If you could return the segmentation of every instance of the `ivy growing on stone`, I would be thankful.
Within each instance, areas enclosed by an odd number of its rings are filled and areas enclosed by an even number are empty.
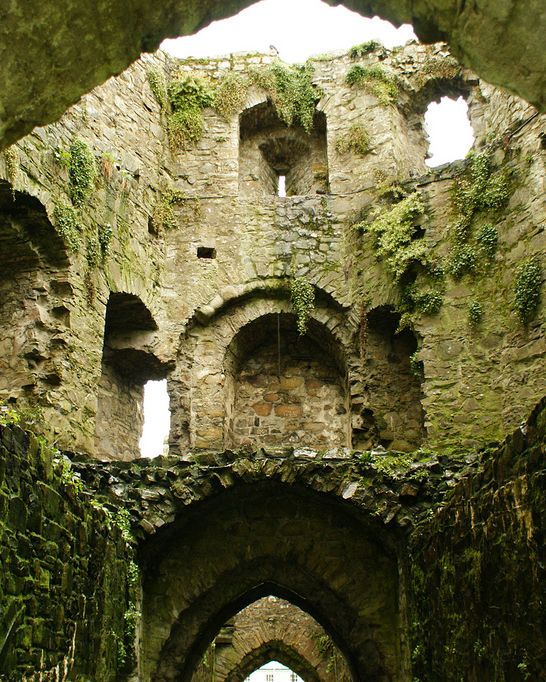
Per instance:
[[[375,65],[367,67],[359,65],[353,65],[346,74],[346,83],[351,86],[359,87],[376,97],[379,102],[382,106],[387,106],[394,103],[398,96],[398,87],[396,77],[381,65]]]
[[[202,137],[204,128],[203,113],[204,109],[213,105],[214,99],[214,93],[210,86],[201,78],[190,76],[181,76],[168,83],[167,92],[170,110],[167,124],[170,143],[175,148],[185,148],[198,142]]]
[[[248,90],[250,85],[249,80],[240,74],[233,71],[229,71],[221,79],[214,93],[214,108],[222,118],[228,121],[243,108],[246,101]]]
[[[56,231],[62,238],[70,250],[76,252],[79,248],[81,244],[81,228],[79,224],[78,215],[73,207],[62,204],[55,206],[53,215],[54,221],[54,227]]]
[[[83,140],[76,140],[70,145],[69,152],[69,163],[68,167],[70,184],[69,191],[70,197],[74,206],[80,208],[92,193],[96,176],[96,167],[94,155],[88,145]]]
[[[292,305],[296,314],[298,331],[300,335],[306,334],[308,322],[314,309],[315,293],[313,287],[305,277],[295,277],[291,279],[291,299]]]
[[[524,261],[519,265],[516,271],[514,287],[514,307],[522,323],[527,324],[534,318],[538,309],[541,299],[542,271],[541,264],[536,257]]]
[[[335,147],[337,152],[342,155],[350,152],[358,156],[366,156],[371,149],[369,133],[363,125],[359,124],[352,124],[345,133],[339,136],[336,142]]]
[[[15,185],[20,171],[20,164],[19,155],[16,147],[13,145],[4,150],[3,154],[5,163],[6,176],[12,187]]]
[[[482,322],[484,314],[482,306],[480,302],[476,301],[472,301],[469,305],[468,311],[468,315],[469,323],[472,327],[476,327]]]
[[[146,73],[149,86],[156,100],[162,109],[166,110],[168,106],[167,84],[164,72],[157,68],[149,68]]]
[[[313,126],[316,103],[320,97],[312,82],[313,68],[310,63],[288,66],[277,61],[267,67],[256,69],[250,72],[250,76],[253,83],[265,91],[269,96],[280,118],[289,127],[295,123],[300,123],[306,132],[310,132]]]

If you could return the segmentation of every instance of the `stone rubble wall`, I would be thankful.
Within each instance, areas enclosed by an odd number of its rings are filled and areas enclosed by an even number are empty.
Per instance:
[[[489,87],[455,65],[443,46],[408,45],[390,52],[381,49],[354,62],[348,56],[314,59],[315,81],[325,92],[317,107],[326,115],[330,195],[279,198],[271,195],[247,200],[240,194],[238,115],[227,121],[210,108],[204,111],[205,134],[193,149],[169,150],[164,117],[150,90],[146,72],[151,66],[170,75],[178,70],[215,79],[230,68],[240,72],[272,62],[272,55],[178,62],[160,54],[145,58],[86,97],[56,124],[37,130],[17,146],[21,171],[14,187],[39,198],[53,222],[54,204],[67,203],[68,175],[56,158],[77,137],[89,142],[100,167],[110,153],[119,162],[102,175],[81,217],[85,236],[103,225],[112,225],[114,236],[104,263],[91,267],[85,260],[85,244],[59,275],[46,265],[36,268],[42,282],[19,290],[16,280],[4,300],[22,298],[28,314],[3,306],[3,325],[17,325],[13,335],[21,341],[8,365],[3,396],[23,404],[39,402],[52,435],[62,444],[107,457],[115,453],[97,452],[95,441],[105,309],[110,290],[137,294],[157,322],[158,330],[137,342],[127,339],[127,348],[152,353],[168,375],[172,417],[171,445],[177,453],[192,445],[221,448],[229,428],[225,406],[229,382],[223,374],[225,360],[212,351],[197,356],[197,328],[213,345],[224,332],[223,348],[236,336],[238,296],[265,301],[273,288],[286,300],[292,275],[304,276],[344,319],[338,323],[353,334],[350,352],[343,350],[354,418],[358,423],[362,404],[381,422],[392,422],[393,402],[406,391],[401,383],[390,386],[391,404],[374,395],[364,346],[361,360],[354,354],[363,309],[400,305],[399,295],[369,242],[354,246],[354,224],[367,215],[388,183],[415,183],[426,203],[425,239],[442,259],[450,251],[450,187],[462,164],[425,174],[426,141],[421,118],[427,101],[444,93],[466,93],[479,144],[494,134],[502,143],[495,151],[495,162],[517,169],[517,182],[499,229],[500,247],[491,274],[481,280],[448,280],[441,313],[415,320],[419,359],[424,365],[423,391],[424,445],[475,444],[497,440],[522,420],[543,393],[543,304],[534,322],[524,329],[512,309],[514,272],[522,259],[544,251],[542,118],[532,116],[532,107]],[[343,82],[348,70],[356,64],[382,66],[399,78],[399,106],[383,106],[364,89]],[[357,122],[369,132],[372,149],[364,158],[336,150],[338,138]],[[168,188],[181,193],[182,200],[174,206],[178,227],[156,232],[152,219]],[[128,416],[123,424],[112,419],[110,441],[134,444],[135,423]],[[475,331],[467,323],[468,303],[479,299],[485,311],[484,323]],[[245,107],[265,102],[265,94],[254,87],[249,90]],[[232,314],[231,331],[218,331],[217,322]],[[198,257],[198,247],[216,250],[213,258]],[[400,428],[393,440],[415,444]],[[510,149],[502,146],[508,129]],[[136,456],[127,447],[120,457]],[[225,305],[222,317],[213,315]]]
[[[69,461],[58,453],[61,465],[52,451],[40,440],[16,426],[0,426],[0,680],[36,682],[40,680],[87,679],[114,682],[123,671],[120,648],[133,645],[126,641],[124,616],[129,606],[130,589],[127,574],[130,553],[119,529],[107,525],[104,511],[91,504],[93,497],[82,489],[81,481],[67,470],[63,473],[62,462],[69,466]]]

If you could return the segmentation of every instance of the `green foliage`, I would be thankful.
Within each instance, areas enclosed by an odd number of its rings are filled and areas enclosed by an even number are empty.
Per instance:
[[[74,252],[78,250],[81,244],[81,229],[79,223],[78,216],[75,210],[70,206],[59,204],[54,208],[54,226],[56,231],[63,239],[69,249]]]
[[[179,225],[175,213],[175,206],[179,205],[184,199],[182,193],[172,189],[167,189],[161,192],[152,217],[152,225],[156,234],[160,234],[164,230],[174,229]]]
[[[109,250],[109,248],[113,235],[113,229],[111,224],[107,223],[99,226],[98,229],[98,240],[100,248],[101,254],[102,259],[104,260]]]
[[[360,124],[354,124],[349,127],[347,131],[340,136],[338,138],[335,145],[336,151],[340,154],[344,154],[351,152],[359,156],[364,156],[369,153],[371,148],[369,135],[365,127]]]
[[[61,481],[64,486],[72,489],[74,493],[78,494],[83,491],[83,482],[81,479],[80,475],[72,470],[72,465],[70,461],[67,457],[63,456],[55,460],[59,474],[60,474]]]
[[[280,118],[289,127],[295,123],[300,123],[306,132],[310,132],[313,126],[316,103],[320,97],[312,83],[313,69],[311,64],[287,66],[278,61],[265,68],[256,69],[251,72],[251,78],[254,84],[266,91],[270,98]]]
[[[539,306],[541,298],[542,274],[542,267],[537,257],[524,260],[517,268],[516,273],[514,287],[514,307],[520,319],[523,324],[528,324],[535,316]]]
[[[506,204],[510,195],[509,172],[505,169],[494,171],[490,152],[482,152],[472,156],[465,172],[454,184],[451,197],[454,214],[454,220],[451,225],[451,230],[454,247],[448,260],[447,268],[456,281],[468,273],[482,273],[489,264],[494,260],[498,245],[498,229],[490,222],[483,222],[484,217],[495,217]],[[475,235],[475,224],[481,225]]]
[[[348,71],[346,77],[346,83],[351,86],[356,86],[365,90],[377,98],[379,102],[383,107],[394,103],[398,96],[398,87],[396,77],[380,65],[374,65],[369,67],[365,67],[360,65],[354,65]]]
[[[168,108],[168,99],[166,78],[163,70],[155,68],[149,68],[146,73],[148,82],[153,95],[163,111]]]
[[[202,138],[204,128],[203,113],[204,109],[213,105],[214,101],[214,93],[207,83],[201,78],[186,76],[181,76],[169,83],[167,90],[168,100],[170,107],[167,125],[170,143],[175,148],[180,147],[185,148],[198,142]]]
[[[243,108],[246,101],[249,85],[249,81],[240,74],[230,70],[221,80],[215,91],[214,98],[214,108],[227,122],[238,112]]]
[[[409,289],[409,296],[414,309],[426,315],[434,315],[440,312],[443,302],[443,293],[439,290],[418,291],[414,286]]]
[[[424,366],[423,361],[419,359],[418,355],[420,354],[418,350],[411,354],[409,359],[410,369],[411,373],[415,376],[419,378],[423,378],[424,372]]]
[[[120,529],[123,540],[130,545],[135,541],[131,526],[131,517],[127,509],[123,508],[119,508],[111,517],[112,525]]]
[[[457,245],[452,251],[448,264],[448,270],[455,280],[459,280],[464,274],[476,271],[475,270],[477,265],[477,254],[475,248],[469,244]]]
[[[73,205],[80,208],[88,198],[93,190],[96,176],[96,167],[94,155],[88,145],[83,140],[75,140],[71,145],[69,149],[70,159],[68,168],[70,188],[69,192]]]
[[[494,259],[498,246],[498,231],[496,227],[490,224],[484,224],[477,233],[476,240],[479,248],[487,260],[491,261]]]
[[[303,277],[295,277],[291,279],[291,302],[296,314],[298,331],[300,335],[304,335],[307,330],[307,324],[314,308],[315,294],[313,286]]]
[[[88,264],[92,267],[97,266],[101,259],[101,252],[100,245],[97,234],[98,233],[87,235],[86,242],[86,256]]]
[[[424,205],[419,192],[414,192],[397,203],[389,209],[375,212],[376,218],[371,222],[363,222],[357,225],[356,228],[372,236],[377,255],[384,261],[395,282],[399,283],[413,261],[427,261],[427,247],[422,241],[414,239],[416,232],[416,221],[424,212]]]
[[[468,313],[469,324],[474,327],[478,326],[482,322],[484,314],[482,305],[478,301],[474,301],[469,304]]]
[[[381,43],[375,40],[369,40],[354,46],[349,49],[348,54],[351,59],[357,59],[365,56],[378,49],[383,47]]]
[[[3,154],[5,162],[6,176],[11,185],[14,186],[17,180],[20,170],[20,164],[19,155],[16,146],[12,145],[4,150]]]

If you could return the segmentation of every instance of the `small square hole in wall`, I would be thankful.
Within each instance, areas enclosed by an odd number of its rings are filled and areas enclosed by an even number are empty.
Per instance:
[[[197,257],[203,259],[216,259],[216,249],[212,247],[200,246],[197,249]]]

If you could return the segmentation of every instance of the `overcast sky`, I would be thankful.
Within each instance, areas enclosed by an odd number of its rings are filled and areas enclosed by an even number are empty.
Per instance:
[[[331,7],[318,0],[262,0],[231,18],[212,24],[195,35],[162,42],[162,49],[179,58],[191,56],[200,57],[224,55],[232,52],[253,51],[267,52],[272,44],[278,51],[282,60],[289,62],[302,62],[312,55],[339,50],[345,50],[354,45],[372,39],[380,40],[388,48],[403,44],[415,37],[410,25],[404,25],[397,29],[391,24],[378,18],[365,18],[341,6]],[[466,115],[466,103],[461,98],[456,102],[444,98],[442,105],[432,104],[426,116],[426,124],[431,141],[429,166],[435,166],[466,156],[474,138]],[[161,453],[163,442],[169,427],[166,382],[150,382],[145,393],[145,428],[141,443],[141,449],[144,456],[152,457]]]

